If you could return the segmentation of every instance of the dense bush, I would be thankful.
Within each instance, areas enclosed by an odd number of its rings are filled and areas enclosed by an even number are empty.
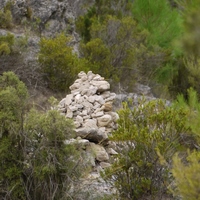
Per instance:
[[[105,22],[108,15],[113,16],[114,16],[119,19],[120,19],[124,16],[128,16],[126,15],[130,14],[131,8],[131,3],[130,1],[116,0],[115,1],[111,0],[95,0],[93,6],[88,8],[87,13],[84,15],[79,17],[76,22],[76,28],[79,33],[81,36],[84,42],[85,43],[89,42],[92,38],[91,37],[90,27],[94,24],[94,20],[95,18],[98,19],[98,22],[101,23]]]
[[[116,84],[117,80],[125,88],[128,90],[132,89],[134,84],[134,80],[141,81],[146,84],[150,84],[157,87],[155,90],[156,94],[160,95],[162,93],[168,94],[168,87],[172,85],[172,79],[178,75],[178,66],[179,58],[182,53],[180,46],[174,43],[181,35],[183,30],[181,26],[182,24],[182,19],[177,9],[171,7],[168,1],[164,0],[155,2],[146,0],[138,1],[115,1],[111,0],[108,2],[103,0],[101,1],[95,1],[92,7],[89,8],[87,13],[77,19],[76,28],[82,37],[83,41],[80,50],[82,54],[80,55],[87,59],[91,70],[95,70],[100,69],[97,72],[110,79]],[[95,53],[106,49],[106,51],[99,53],[102,54],[107,51],[107,56],[98,57],[98,61]],[[100,38],[101,42],[100,49],[96,50],[97,42]]]
[[[80,177],[77,163],[80,162],[78,153],[74,146],[70,145],[65,145],[64,141],[69,138],[73,137],[74,132],[72,122],[68,120],[58,112],[54,110],[49,111],[45,113],[37,112],[36,110],[28,111],[27,106],[28,95],[26,87],[12,72],[8,72],[0,76],[0,163],[1,167],[0,174],[0,199],[8,199],[6,200],[17,199],[45,200],[54,199],[67,199],[67,193],[74,179]]]
[[[71,41],[69,37],[67,37],[63,34],[61,34],[54,38],[41,38],[39,55],[38,57],[41,64],[41,71],[50,88],[54,90],[61,91],[67,91],[69,87],[73,82],[78,73],[82,70],[84,71],[86,70],[84,60],[82,60],[78,59],[77,55],[73,52],[73,48],[69,46],[70,41]]]
[[[0,36],[0,56],[3,55],[7,55],[11,54],[13,50],[12,48],[14,44],[14,35],[13,35],[9,33],[8,34],[4,36]]]
[[[106,78],[111,80],[115,82],[119,82],[127,88],[132,87],[135,79],[137,76],[136,64],[138,60],[139,55],[142,54],[141,51],[140,44],[142,39],[142,35],[138,36],[136,29],[134,28],[136,24],[134,20],[130,17],[123,17],[119,20],[116,16],[106,15],[103,22],[101,22],[95,17],[92,18],[93,22],[90,28],[90,41],[81,44],[80,47],[81,56],[83,57],[88,61],[88,65],[93,72],[99,73]]]
[[[190,126],[191,132],[189,138],[184,139],[187,144],[189,148],[187,153],[177,153],[173,158],[173,166],[172,171],[175,181],[171,188],[175,195],[184,200],[190,199],[193,200],[200,198],[199,190],[200,168],[200,154],[199,150],[200,142],[200,130],[199,126],[200,114],[200,105],[197,92],[193,88],[187,89],[187,99],[185,99],[183,95],[179,95],[174,105],[175,109],[180,108],[184,110],[188,117],[186,121],[187,126]]]
[[[187,116],[183,110],[166,106],[166,102],[159,100],[155,100],[148,102],[142,100],[136,108],[130,109],[126,103],[123,109],[119,111],[120,118],[118,122],[119,125],[118,130],[114,131],[110,139],[116,142],[117,146],[117,150],[119,153],[112,167],[105,172],[104,178],[112,184],[112,182],[119,191],[120,199],[143,199],[149,195],[153,200],[157,196],[160,200],[165,195],[167,195],[167,190],[172,181],[172,177],[170,174],[172,156],[179,150],[181,150],[182,134],[185,134],[188,130],[186,123]]]
[[[198,151],[194,151],[192,152],[188,152],[188,156],[187,156],[186,160],[177,155],[173,157],[173,168],[172,172],[174,177],[175,177],[175,183],[176,189],[174,189],[174,194],[183,200],[188,200],[188,199],[192,200],[196,200],[200,199],[199,187],[200,173],[200,152]]]
[[[0,28],[11,28],[12,26],[12,21],[11,6],[11,1],[8,1],[4,8],[0,10]]]

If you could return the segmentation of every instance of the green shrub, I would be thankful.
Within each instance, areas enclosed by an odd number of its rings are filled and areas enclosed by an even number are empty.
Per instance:
[[[33,110],[29,112],[25,121],[25,129],[29,137],[29,145],[33,150],[32,156],[28,157],[28,162],[29,166],[24,169],[32,172],[27,174],[27,178],[30,180],[26,182],[26,187],[29,188],[29,195],[33,197],[34,200],[41,199],[65,199],[67,193],[71,187],[72,181],[77,180],[81,176],[80,172],[80,168],[77,164],[80,160],[80,156],[75,147],[75,145],[65,145],[64,141],[73,137],[74,137],[73,125],[72,121],[66,120],[64,116],[61,116],[59,112],[55,110],[52,110],[42,114]]]
[[[94,39],[85,44],[82,43],[81,46],[81,52],[84,56],[84,58],[88,60],[88,67],[95,73],[100,73],[103,77],[107,78],[111,76],[110,72],[112,71],[111,58],[111,54],[110,50],[100,38],[95,38],[97,39]]]
[[[24,139],[25,139],[22,135],[23,125],[23,121],[22,117],[26,108],[26,103],[28,96],[27,90],[24,84],[11,72],[7,72],[0,76],[0,138],[0,158],[1,162],[0,179],[0,198],[3,199],[5,198],[10,199],[25,199],[25,190],[23,181],[22,176],[24,157],[23,158],[24,152]]]
[[[189,127],[190,125],[191,130],[191,134],[190,134],[193,138],[191,142],[191,140],[187,140],[187,141],[193,149],[195,145],[198,146],[200,145],[200,129],[199,125],[200,115],[200,103],[198,99],[198,95],[196,91],[192,88],[191,88],[187,90],[187,98],[186,100],[182,94],[181,94],[177,96],[177,99],[175,103],[174,101],[174,107],[183,109],[186,114],[187,112],[188,117],[186,122]]]
[[[49,87],[54,90],[67,91],[69,87],[73,82],[74,81],[77,74],[82,70],[84,70],[85,64],[83,60],[78,59],[77,55],[73,52],[73,48],[69,46],[70,38],[65,36],[64,34],[61,34],[56,37],[51,39],[45,38],[41,38],[39,55],[38,57],[41,64],[41,70],[43,74],[45,79],[47,82]]]
[[[11,54],[13,50],[12,48],[14,44],[14,35],[9,33],[8,34],[4,36],[0,36],[0,56],[3,55],[7,55]]]
[[[182,200],[199,200],[200,198],[199,188],[200,172],[200,152],[198,151],[194,151],[192,152],[188,152],[188,157],[187,155],[186,161],[184,161],[177,155],[173,157],[173,167],[172,171],[173,175],[175,178],[175,184],[176,188],[174,189],[173,190],[175,195],[181,197]]]
[[[0,48],[0,55],[8,55],[12,52],[11,51],[7,43],[3,42],[5,43],[1,43]]]
[[[155,200],[155,196],[162,200],[162,195],[167,195],[167,191],[168,187],[172,181],[172,177],[170,176],[171,160],[172,156],[179,150],[181,149],[181,135],[187,132],[188,128],[186,125],[186,115],[184,111],[180,109],[175,109],[171,107],[167,107],[165,102],[161,100],[153,100],[149,102],[142,100],[137,107],[129,108],[127,103],[124,104],[124,108],[118,112],[120,118],[118,121],[119,126],[117,130],[112,133],[111,141],[116,141],[118,154],[116,160],[110,169],[107,170],[103,177],[112,184],[113,183],[118,190],[121,199],[143,199],[148,196]]]
[[[107,15],[102,23],[97,18],[93,17],[93,23],[90,28],[90,41],[86,43],[82,43],[80,47],[81,56],[83,56],[88,62],[91,70],[99,73],[106,78],[114,80],[115,82],[119,82],[119,81],[128,87],[131,87],[135,77],[136,77],[136,73],[135,66],[137,62],[137,57],[136,53],[138,49],[139,45],[138,44],[141,37],[137,35],[135,27],[135,21],[130,17],[124,17],[121,19],[108,15]]]
[[[0,10],[0,28],[11,28],[12,26],[12,15],[10,10],[3,10],[5,11]]]
[[[74,179],[78,180],[80,176],[79,166],[83,169],[83,166],[79,165],[80,157],[74,145],[65,145],[64,141],[74,136],[74,131],[72,121],[68,120],[57,111],[55,110],[51,110],[45,113],[42,113],[35,110],[28,111],[27,106],[28,94],[26,86],[18,78],[13,72],[5,72],[0,78],[0,160],[1,164],[0,177],[0,199],[18,199],[22,200],[29,199],[35,200],[42,199],[65,199]]]

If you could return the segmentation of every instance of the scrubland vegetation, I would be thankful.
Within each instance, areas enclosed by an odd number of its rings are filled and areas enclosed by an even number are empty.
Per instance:
[[[78,17],[76,21],[76,30],[81,38],[78,56],[73,49],[70,36],[60,32],[55,38],[41,38],[38,59],[40,66],[40,71],[49,88],[55,91],[67,91],[79,71],[85,71],[89,70],[100,74],[115,85],[120,83],[127,92],[132,90],[136,82],[150,85],[158,97],[169,98],[172,103],[168,106],[164,100],[155,100],[148,102],[144,98],[138,105],[132,109],[131,102],[124,103],[124,107],[119,112],[118,130],[114,131],[110,140],[116,141],[119,153],[115,158],[111,167],[102,174],[103,178],[118,189],[117,197],[110,197],[110,199],[163,199],[168,198],[172,199],[195,200],[200,199],[199,187],[200,173],[200,130],[199,126],[200,114],[200,41],[199,37],[200,25],[200,1],[158,0],[125,0],[95,0],[94,4],[88,8],[84,15]],[[82,172],[79,168],[80,155],[74,146],[64,145],[63,141],[73,136],[73,123],[62,116],[54,110],[43,113],[28,107],[28,92],[24,83],[20,81],[14,73],[7,72],[0,76],[0,198],[8,200],[25,199],[47,199],[69,199],[67,192],[75,179],[79,177]],[[16,42],[12,33],[0,37],[0,57],[16,54]],[[0,28],[11,29],[13,24],[10,4],[0,11]]]

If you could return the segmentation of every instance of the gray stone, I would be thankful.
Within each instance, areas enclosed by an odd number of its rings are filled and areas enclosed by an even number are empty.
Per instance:
[[[76,82],[78,83],[75,82],[74,84],[69,87],[69,88],[71,91],[76,90],[78,90],[80,88],[81,84],[82,83]]]
[[[112,117],[112,121],[114,122],[118,122],[116,121],[119,119],[119,115],[115,112],[107,112],[107,114],[108,114]]]
[[[99,118],[97,118],[97,122],[98,126],[103,127],[105,127],[109,125],[112,121],[112,117],[109,115],[107,114]]]
[[[104,133],[98,130],[99,129],[92,128],[82,127],[84,128],[79,128],[75,130],[77,136],[80,136],[81,138],[89,140],[91,142],[97,143],[101,143],[106,144],[108,142],[108,138],[107,134]]]
[[[94,103],[95,101],[95,96],[90,96],[89,95],[88,100],[90,103]]]
[[[118,153],[112,148],[107,148],[106,150],[108,154],[113,155],[117,155]]]
[[[93,78],[94,81],[101,81],[105,79],[98,74],[96,74]]]
[[[86,116],[87,114],[87,110],[84,110],[78,115],[82,116]]]
[[[72,112],[78,110],[78,107],[70,105],[69,104],[68,109],[70,109]]]
[[[97,102],[95,102],[93,106],[93,109],[96,110],[96,109],[102,107],[100,106],[102,105]]]
[[[69,109],[67,109],[66,117],[69,118],[73,118],[73,112]]]
[[[100,166],[104,169],[112,166],[111,165],[111,164],[107,162],[100,162]]]
[[[108,101],[103,105],[103,109],[105,112],[112,111],[112,106],[113,102],[112,101]]]
[[[79,79],[80,78],[87,76],[85,72],[83,71],[81,71],[78,75]]]
[[[100,112],[96,112],[91,115],[94,119],[95,118],[101,117],[105,114],[104,113],[103,111],[98,111]]]
[[[94,75],[92,71],[88,71],[87,76],[88,76],[88,80],[90,81],[95,77],[95,73]]]
[[[102,96],[98,95],[93,96],[95,97],[95,101],[102,105],[105,104],[105,101]]]
[[[78,115],[75,120],[77,120],[75,121],[81,124],[83,123],[83,118],[82,117]]]
[[[106,91],[110,89],[110,84],[106,81],[102,81],[104,80],[100,81],[92,80],[91,83],[92,85],[97,87],[98,89],[97,90],[98,92],[102,92]]]
[[[98,129],[97,124],[97,120],[95,119],[86,119],[84,125],[84,127],[91,128],[93,128]]]
[[[95,155],[95,157],[98,161],[102,162],[103,161],[107,161],[109,160],[109,156],[107,152],[106,151],[103,146],[97,144],[91,143],[91,148]]]
[[[64,98],[59,102],[58,106],[63,107],[65,107],[66,98]]]

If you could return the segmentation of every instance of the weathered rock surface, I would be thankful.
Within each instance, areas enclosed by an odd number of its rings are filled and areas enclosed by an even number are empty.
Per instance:
[[[92,142],[104,144],[105,145],[108,141],[108,135],[111,131],[117,127],[116,121],[119,118],[117,113],[112,111],[112,105],[114,100],[115,94],[109,91],[110,85],[104,78],[97,74],[93,74],[90,70],[87,74],[84,72],[80,72],[78,75],[78,79],[70,86],[71,94],[68,94],[65,98],[60,101],[59,106],[59,110],[69,118],[73,119],[76,127],[76,131],[77,135]]]
[[[44,92],[46,92],[46,84],[42,77],[40,70],[40,66],[38,62],[39,43],[41,36],[52,37],[56,35],[61,32],[64,32],[72,38],[71,45],[76,53],[78,54],[78,48],[80,39],[79,35],[75,32],[75,21],[79,15],[83,14],[87,10],[87,6],[89,6],[92,2],[91,0],[90,3],[86,0],[29,0],[0,0],[0,9],[3,9],[8,3],[12,5],[10,7],[11,11],[13,20],[13,25],[11,29],[5,31],[0,29],[0,36],[9,33],[13,34],[15,38],[24,38],[28,37],[25,51],[19,50],[18,55],[13,56],[8,59],[0,58],[1,67],[0,69],[0,73],[3,73],[3,71],[14,71],[26,85],[34,90],[35,88],[44,89]]]
[[[104,78],[97,74],[93,74],[90,70],[87,74],[85,72],[81,72],[78,74],[78,78],[70,87],[71,93],[61,100],[58,106],[59,111],[68,118],[73,119],[75,125],[75,129],[77,138],[66,141],[66,144],[70,144],[72,143],[81,145],[81,148],[84,152],[85,162],[92,167],[93,170],[88,174],[87,178],[83,180],[82,184],[79,189],[85,190],[85,186],[88,190],[87,184],[94,193],[94,195],[97,190],[101,193],[97,194],[101,196],[104,194],[110,194],[115,192],[114,188],[107,184],[100,176],[100,171],[111,166],[110,157],[119,154],[112,148],[116,147],[109,141],[108,136],[113,130],[117,128],[117,120],[119,117],[117,113],[113,111],[113,102],[117,94],[109,92],[110,85]]]

